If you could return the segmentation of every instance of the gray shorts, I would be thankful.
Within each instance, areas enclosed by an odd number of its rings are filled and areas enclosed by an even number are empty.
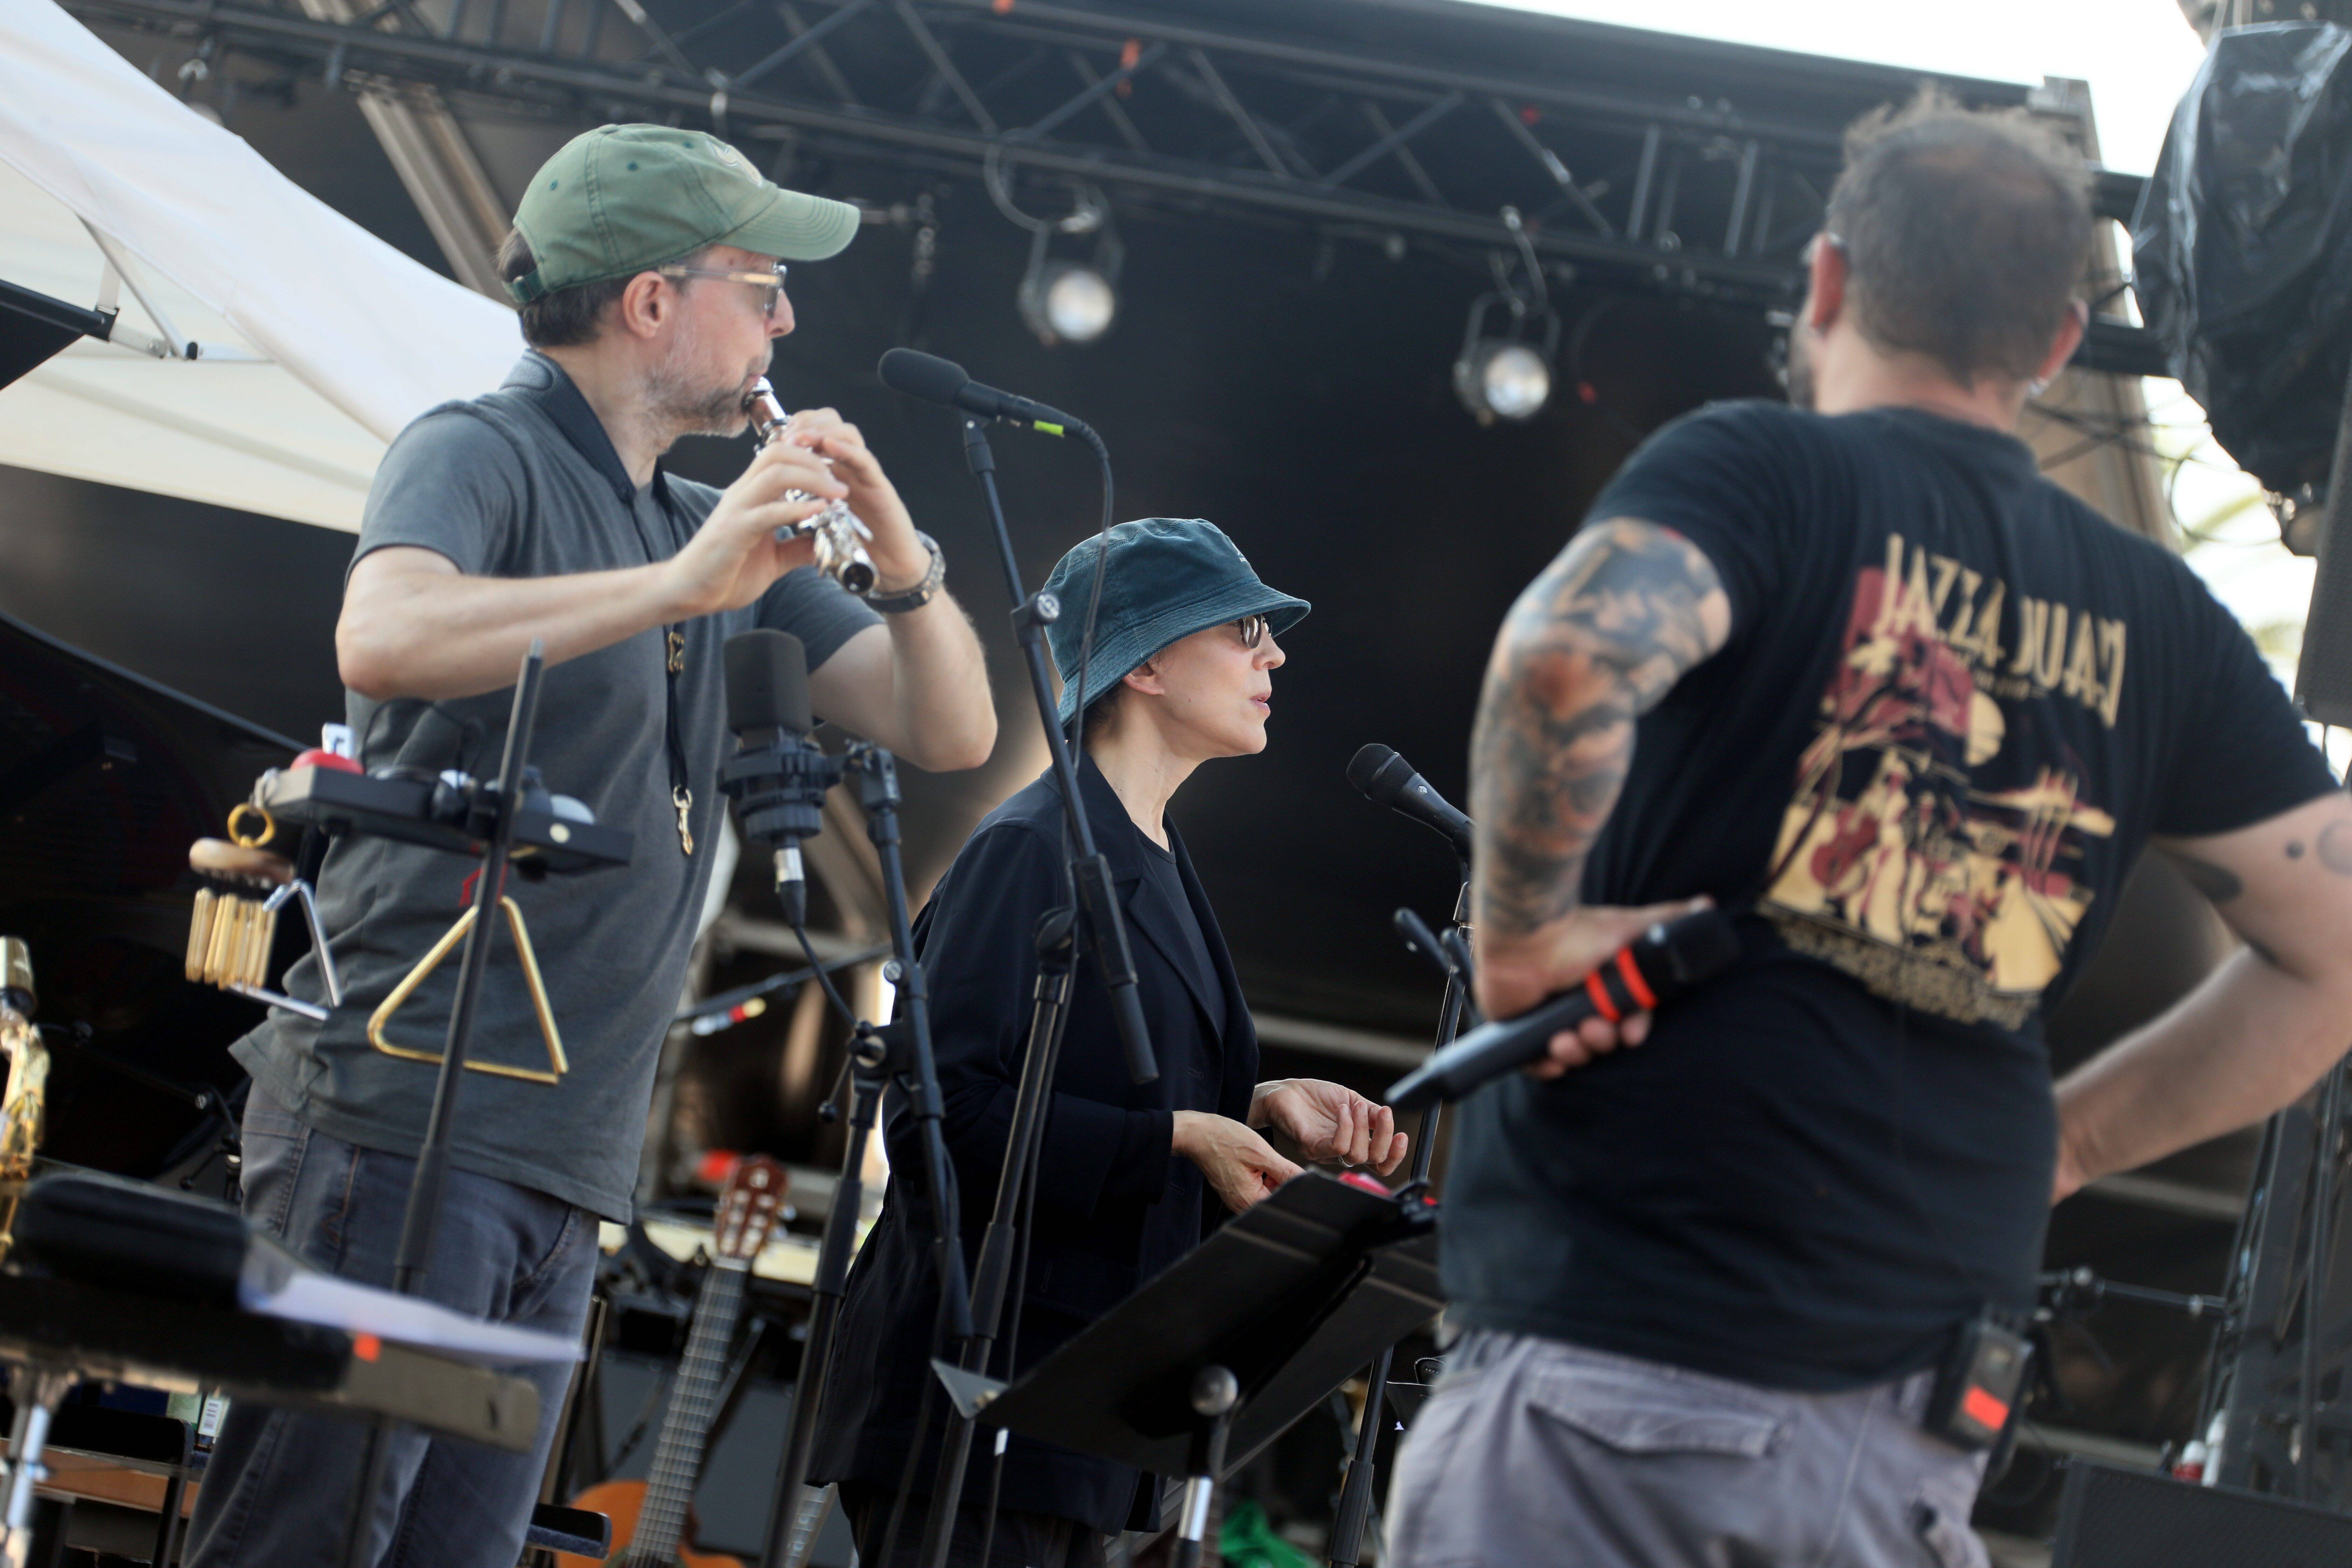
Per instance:
[[[1919,1428],[1932,1373],[1832,1395],[1777,1391],[1539,1338],[1473,1332],[1454,1349],[1441,1381],[1402,1444],[1389,1504],[1387,1568],[1988,1568],[1987,1551],[1967,1526],[1986,1457],[1962,1451]]]

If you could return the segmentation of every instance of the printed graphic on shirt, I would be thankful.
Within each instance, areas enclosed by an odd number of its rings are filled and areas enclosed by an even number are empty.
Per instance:
[[[1887,1000],[1958,1020],[2021,1027],[2058,971],[2094,894],[2079,869],[2087,840],[2113,836],[2114,817],[2084,799],[2080,767],[2051,725],[2035,745],[2044,755],[2023,787],[1978,790],[1973,773],[2002,753],[2013,722],[2030,721],[2041,702],[2076,702],[2113,728],[2124,672],[2125,623],[2022,595],[2007,617],[2008,585],[1890,533],[1885,563],[1859,572],[1842,662],[1822,699],[1820,732],[1801,758],[1795,797],[1785,814],[1762,907],[1791,946],[1839,967]]]

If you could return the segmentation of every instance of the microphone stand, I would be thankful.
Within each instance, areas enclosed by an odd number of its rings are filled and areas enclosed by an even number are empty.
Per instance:
[[[1038,935],[1040,963],[1030,1031],[996,1198],[973,1277],[969,1331],[958,1336],[956,1365],[981,1372],[993,1348],[1006,1296],[1016,1286],[1012,1267],[1024,1221],[1019,1199],[1042,1140],[1078,949],[1091,956],[1105,976],[1133,1081],[1149,1083],[1158,1074],[1140,1007],[1131,952],[1105,858],[1099,853],[1081,800],[1077,767],[1057,716],[1043,628],[1065,611],[1054,595],[1025,594],[995,478],[995,463],[982,419],[967,416],[962,422],[966,463],[981,485],[1013,609],[1013,619],[1063,801],[1070,884],[1076,895],[1076,928],[1067,910],[1041,919]],[[919,1560],[924,1568],[943,1568],[970,1458],[974,1418],[951,1410],[933,1485]],[[1107,463],[1100,440],[1082,426],[1075,427]],[[949,1244],[960,1254],[961,1237]]]
[[[419,1149],[395,1258],[393,1289],[402,1295],[419,1295],[430,1268],[446,1182],[455,1110],[508,872],[516,816],[533,776],[528,765],[543,671],[543,646],[534,637],[520,665],[499,772],[473,888],[473,923],[462,945],[455,995],[424,1137]],[[363,1568],[370,1561],[374,1502],[389,1464],[391,1421],[372,1422],[362,1459],[360,1486],[350,1505],[341,1559],[348,1568]]]
[[[852,1046],[853,1112],[840,1177],[827,1215],[813,1289],[812,1312],[794,1394],[787,1443],[772,1503],[761,1568],[798,1563],[814,1541],[822,1496],[805,1497],[805,1479],[852,1259],[863,1195],[862,1167],[885,1091],[893,1080],[905,1082],[922,1136],[929,1193],[940,1234],[934,1244],[949,1332],[961,1342],[971,1333],[953,1171],[943,1132],[943,1109],[929,1026],[928,982],[911,935],[898,812],[901,797],[892,753],[868,742],[854,742],[844,753],[845,770],[855,778],[881,868],[900,1001],[898,1019],[879,1027],[861,1022]]]
[[[1394,1352],[1394,1345],[1381,1350],[1370,1370],[1354,1452],[1347,1468],[1335,1516],[1328,1562],[1332,1568],[1358,1568],[1375,1485],[1374,1454],[1385,1420],[1386,1389]],[[1434,1048],[1443,1050],[1458,1035],[1464,1014],[1469,976],[1465,968],[1443,949],[1433,955],[1445,965],[1446,981]],[[1425,1108],[1416,1132],[1409,1187],[1424,1186],[1428,1180],[1443,1101],[1433,1101]],[[1470,885],[1465,868],[1449,935],[1468,931]]]

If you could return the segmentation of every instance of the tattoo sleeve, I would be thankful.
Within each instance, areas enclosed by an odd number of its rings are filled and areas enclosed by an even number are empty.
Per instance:
[[[1525,934],[1575,910],[1584,858],[1617,800],[1632,758],[1635,719],[1656,704],[1684,674],[1719,648],[1728,634],[1729,604],[1713,566],[1696,548],[1673,531],[1633,519],[1616,519],[1588,525],[1521,595],[1505,620],[1486,674],[1471,750],[1471,805],[1476,829],[1475,917],[1484,930],[1502,937]]]

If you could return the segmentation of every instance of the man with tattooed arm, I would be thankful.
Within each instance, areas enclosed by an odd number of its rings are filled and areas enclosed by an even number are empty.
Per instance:
[[[1745,953],[1728,972],[1664,1011],[1559,1036],[1538,1068],[1484,1089],[1463,1107],[1447,1193],[1444,1280],[1465,1333],[1403,1452],[1390,1517],[1390,1560],[1414,1568],[1680,1568],[1680,1564],[1979,1568],[1987,1556],[1966,1525],[1984,1458],[1927,1428],[1937,1369],[1965,1333],[2018,1322],[2030,1309],[2048,1204],[2081,1185],[2262,1118],[2305,1090],[2352,1034],[2352,809],[2249,639],[2173,552],[2117,529],[2045,480],[2012,431],[2027,399],[2068,363],[2086,322],[2075,295],[2094,232],[2084,163],[2021,118],[1974,115],[1931,98],[1857,125],[1810,260],[1810,292],[1790,340],[1791,402],[1712,405],[1658,432],[1612,482],[1581,531],[1512,607],[1489,664],[1472,752],[1479,1004],[1506,1017],[1571,985],[1646,924],[1710,896],[1737,917]],[[2247,944],[2182,1003],[2053,1087],[2041,1023],[2095,946],[2134,860],[2152,842],[2186,871]]]

